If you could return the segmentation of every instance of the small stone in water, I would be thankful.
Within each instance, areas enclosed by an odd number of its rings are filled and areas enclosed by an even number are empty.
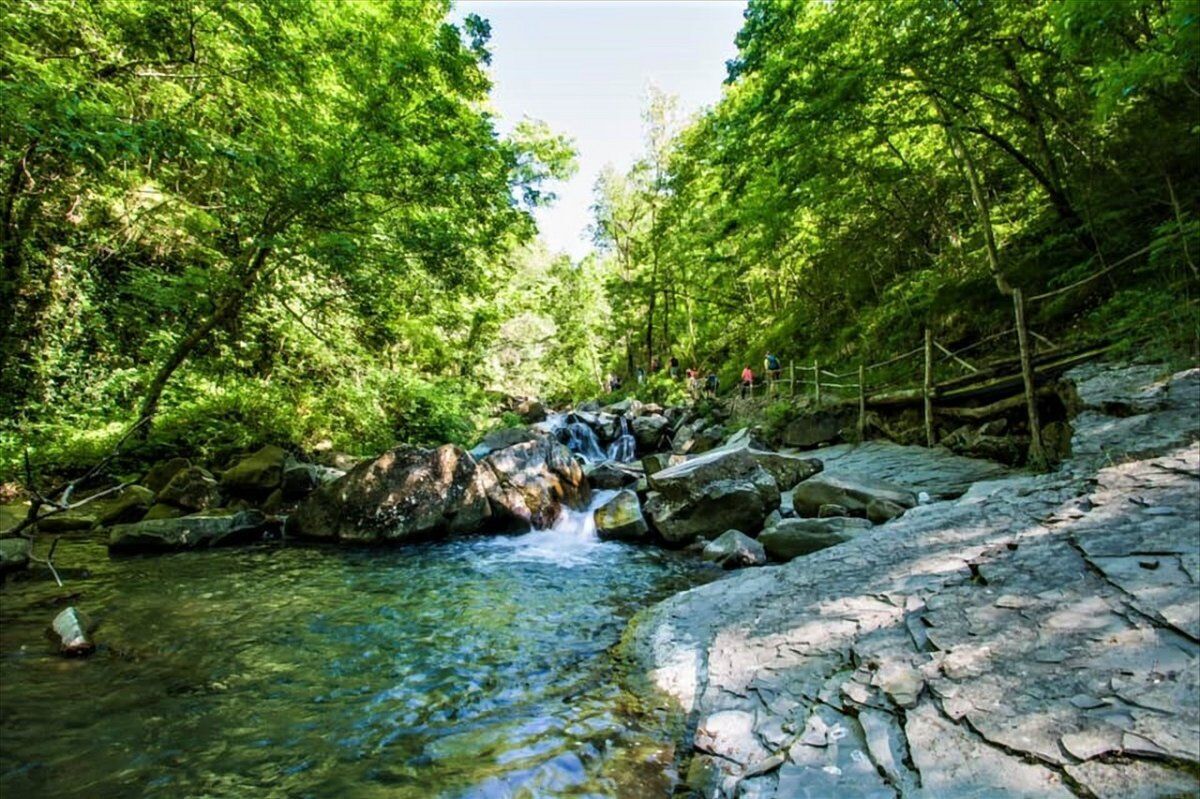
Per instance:
[[[72,606],[65,609],[56,616],[52,624],[53,631],[60,637],[60,653],[66,656],[81,656],[89,654],[95,649],[95,645],[87,636],[86,631],[90,623],[86,616]]]

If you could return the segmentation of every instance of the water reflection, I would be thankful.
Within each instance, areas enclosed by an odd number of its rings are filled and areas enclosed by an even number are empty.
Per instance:
[[[0,594],[0,796],[86,797],[453,797],[665,795],[669,756],[655,724],[626,712],[607,652],[636,608],[715,575],[677,554],[596,541],[586,527],[590,514],[576,514],[556,529],[513,538],[482,538],[394,549],[260,548],[109,561],[99,544],[75,541],[60,544],[58,559],[68,568],[92,568],[60,590],[42,580],[6,586]],[[80,592],[75,602],[98,617],[100,650],[90,661],[60,660],[43,636],[59,595]]]

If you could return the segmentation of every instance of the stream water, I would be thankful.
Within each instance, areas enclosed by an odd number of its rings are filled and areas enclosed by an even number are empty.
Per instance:
[[[55,559],[64,572],[65,589],[40,576],[0,588],[0,797],[19,797],[559,797],[666,796],[672,760],[669,736],[654,716],[638,713],[620,688],[610,651],[636,609],[718,575],[687,556],[654,548],[599,542],[590,527],[590,513],[571,513],[557,528],[513,537],[475,537],[440,543],[373,549],[268,545],[163,556],[109,559],[99,540],[63,540]],[[87,660],[62,660],[44,634],[48,623],[64,604],[74,604],[95,618],[99,650]]]

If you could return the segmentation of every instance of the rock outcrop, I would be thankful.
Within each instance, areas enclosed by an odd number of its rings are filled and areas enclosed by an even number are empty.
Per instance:
[[[1200,537],[1200,449],[1200,369],[1160,382],[1155,372],[1112,368],[1074,374],[1089,409],[1075,419],[1074,455],[1056,472],[1044,475],[1009,474],[1002,467],[912,447],[868,447],[827,457],[833,469],[949,497],[968,489],[958,500],[924,504],[847,542],[769,569],[750,570],[675,596],[637,616],[622,647],[625,656],[689,716],[687,783],[705,797],[1047,797],[1170,797],[1196,794],[1200,749]]]
[[[301,503],[287,519],[284,533],[296,537],[361,542],[391,542],[425,539],[474,530],[491,515],[487,492],[489,476],[464,449],[453,445],[445,445],[436,449],[396,448],[371,461],[361,463],[341,478],[320,488]]]

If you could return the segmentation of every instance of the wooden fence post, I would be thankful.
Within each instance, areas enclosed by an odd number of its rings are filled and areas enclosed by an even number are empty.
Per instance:
[[[926,326],[924,333],[924,375],[923,384],[924,418],[927,446],[931,448],[935,445],[932,398],[933,384],[932,330]]]
[[[866,392],[865,391],[865,368],[861,361],[858,368],[859,386],[859,413],[857,427],[858,440],[861,444],[865,437]]]
[[[818,362],[815,358],[813,362],[814,384],[814,395],[815,403],[818,407],[821,403],[821,392],[820,371]]]
[[[796,394],[796,386],[795,369],[794,358],[789,361],[790,382],[791,396],[794,398]]]
[[[1036,388],[1027,328],[1023,295],[1021,289],[1013,289],[1013,295],[1016,327],[1017,331],[1021,366],[1024,383],[1030,433],[1030,447],[1027,461],[1031,467],[1038,470],[1045,469],[1047,462],[1043,445],[1037,407]]]

